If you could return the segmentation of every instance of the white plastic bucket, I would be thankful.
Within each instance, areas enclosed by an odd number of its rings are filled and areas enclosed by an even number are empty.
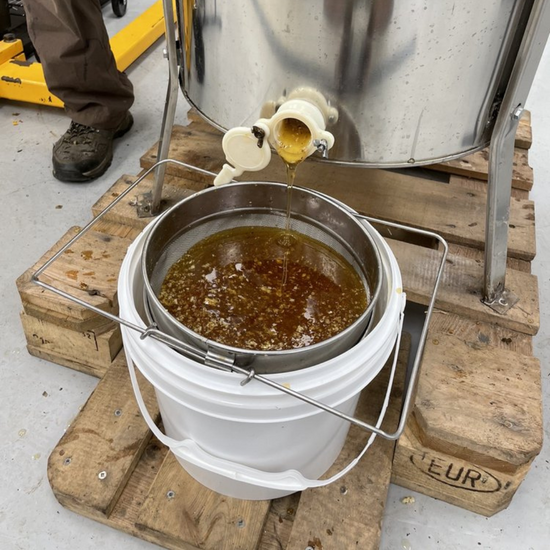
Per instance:
[[[254,380],[242,386],[243,375],[214,369],[187,358],[153,338],[141,338],[137,331],[122,325],[122,336],[136,398],[146,420],[157,437],[168,446],[188,473],[205,486],[224,495],[250,500],[273,499],[314,486],[327,485],[351,469],[371,444],[373,436],[359,457],[330,480],[318,480],[333,463],[343,447],[349,427],[348,422],[258,381]],[[365,224],[379,248],[383,267],[383,287],[377,308],[374,313],[374,328],[357,344],[334,359],[304,369],[270,375],[270,379],[353,416],[361,390],[369,384],[388,360],[400,334],[405,301],[399,268],[393,254],[383,239],[370,225]],[[120,317],[144,329],[147,325],[143,309],[143,283],[140,260],[147,229],[130,246],[121,268],[118,287]],[[155,388],[166,436],[155,426],[146,410],[137,385],[134,365]]]

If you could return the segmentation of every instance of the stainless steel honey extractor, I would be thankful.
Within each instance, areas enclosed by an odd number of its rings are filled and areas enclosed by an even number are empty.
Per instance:
[[[224,131],[238,125],[251,125],[260,117],[272,116],[286,99],[306,89],[322,95],[331,109],[326,126],[336,139],[326,161],[370,167],[399,167],[436,163],[465,155],[490,144],[484,293],[487,304],[503,313],[514,304],[514,298],[505,288],[508,217],[515,131],[550,30],[550,13],[547,0],[508,0],[479,3],[475,0],[426,2],[422,0],[399,2],[395,0],[231,0],[177,0],[175,14],[171,0],[164,1],[170,79],[159,147],[159,160],[167,157],[179,87],[189,102],[210,122]],[[157,172],[157,185],[149,200],[148,211],[158,213],[165,164]]]

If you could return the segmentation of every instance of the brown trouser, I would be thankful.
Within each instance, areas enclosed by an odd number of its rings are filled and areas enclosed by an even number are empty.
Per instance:
[[[133,86],[125,74],[118,71],[110,46],[102,15],[100,0],[23,0],[27,21],[28,31],[43,68],[47,85],[50,91],[64,102],[66,112],[75,122],[101,129],[114,129],[119,125],[134,101]]]

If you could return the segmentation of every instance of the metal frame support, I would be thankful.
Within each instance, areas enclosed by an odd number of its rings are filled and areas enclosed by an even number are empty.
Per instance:
[[[169,71],[169,77],[158,148],[157,161],[162,161],[168,158],[169,150],[175,115],[179,90],[179,70],[175,25],[174,5],[172,0],[163,0],[163,4],[165,25],[166,47],[164,54],[168,61]],[[155,171],[155,182],[152,192],[145,195],[141,201],[146,205],[137,213],[141,217],[153,216],[160,213],[163,186],[166,169],[166,163],[161,163]]]
[[[548,0],[535,0],[504,98],[499,113],[493,133],[489,153],[489,173],[486,216],[486,236],[483,299],[485,304],[503,314],[516,304],[518,299],[505,285],[508,239],[508,230],[514,150],[514,143],[517,126],[523,110],[550,32],[550,10]]]

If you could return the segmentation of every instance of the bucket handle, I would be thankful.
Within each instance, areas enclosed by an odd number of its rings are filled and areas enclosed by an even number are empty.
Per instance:
[[[179,441],[168,436],[161,431],[152,418],[143,399],[137,378],[134,363],[128,354],[126,357],[131,381],[137,403],[145,422],[159,441],[168,447],[177,456],[197,466],[224,477],[255,485],[277,490],[297,492],[310,488],[326,486],[341,478],[354,468],[372,444],[377,434],[373,431],[358,456],[339,472],[327,479],[322,480],[305,478],[299,471],[292,469],[282,472],[267,472],[224,459],[216,457],[205,451],[193,440],[187,439]],[[390,375],[384,399],[376,425],[377,430],[381,426],[386,414],[394,381],[403,327],[404,314],[402,309],[400,313],[399,326],[396,338]]]
[[[440,243],[442,250],[441,259],[437,271],[432,294],[429,303],[403,401],[398,427],[394,432],[390,433],[346,415],[293,390],[255,373],[253,369],[249,370],[220,361],[214,356],[208,365],[228,371],[235,371],[246,377],[240,384],[245,384],[254,379],[313,405],[387,439],[397,440],[403,432],[412,405],[413,395],[432,312],[434,308],[437,293],[444,269],[448,250],[447,242],[438,234],[428,231],[354,213],[358,219],[414,233],[435,239]],[[118,203],[122,200],[151,172],[162,167],[166,164],[171,163],[196,172],[214,177],[214,173],[192,165],[171,159],[164,159],[153,165],[75,235],[32,274],[31,281],[37,285],[123,326],[138,332],[142,338],[151,337],[179,350],[188,351],[182,342],[173,337],[158,330],[154,325],[145,329],[114,314],[103,310],[78,297],[39,279],[43,272],[49,267]],[[325,199],[342,205],[343,203],[324,195]]]

